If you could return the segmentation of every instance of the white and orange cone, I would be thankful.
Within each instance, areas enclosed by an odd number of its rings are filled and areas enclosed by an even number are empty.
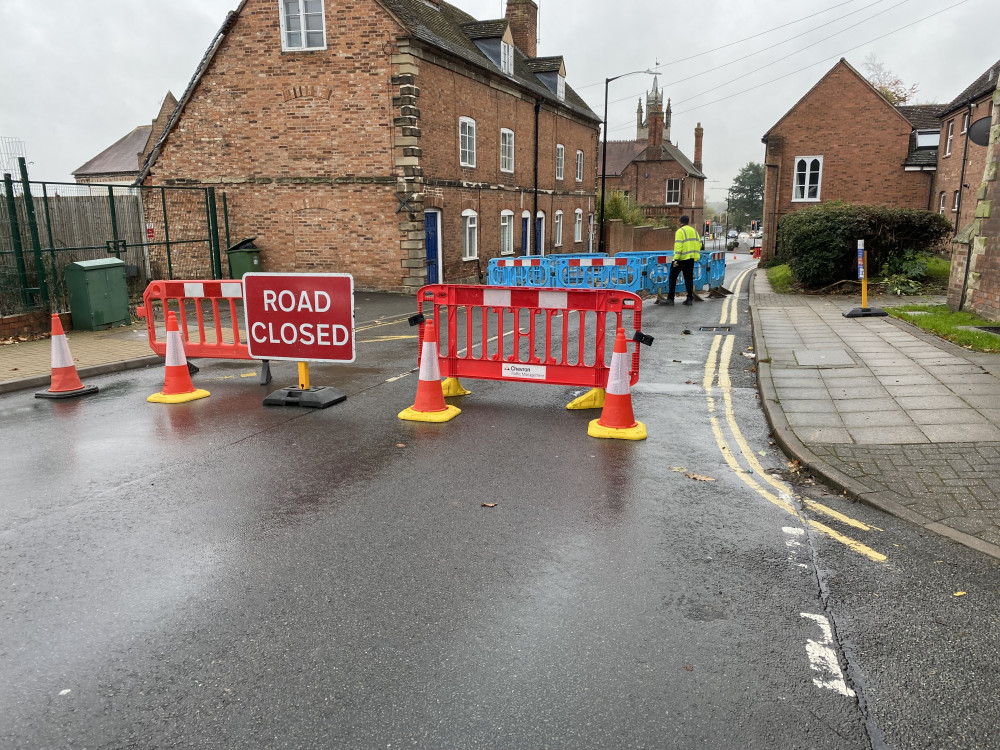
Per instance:
[[[36,392],[36,398],[60,399],[96,393],[100,389],[96,386],[85,386],[79,378],[60,319],[57,314],[53,314],[51,325],[51,379],[50,388],[44,391]]]
[[[157,403],[177,404],[207,397],[211,394],[206,390],[195,388],[191,379],[175,314],[168,311],[166,327],[166,340],[165,381],[163,390],[148,397],[147,401]]]
[[[589,423],[588,435],[592,437],[637,440],[646,439],[647,433],[645,425],[634,418],[630,391],[627,347],[623,328],[618,327],[616,336],[605,394],[605,401],[601,417]]]
[[[457,406],[445,404],[438,357],[438,341],[433,321],[428,320],[425,325],[425,335],[421,352],[418,387],[414,405],[400,412],[398,418],[411,421],[434,422],[446,422],[458,415],[461,411]]]

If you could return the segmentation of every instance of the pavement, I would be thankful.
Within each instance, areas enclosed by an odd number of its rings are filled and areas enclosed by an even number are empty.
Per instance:
[[[775,295],[763,270],[755,271],[749,294],[761,401],[774,438],[788,456],[825,483],[853,498],[1000,559],[1000,355],[970,352],[890,317],[845,318],[842,313],[860,306],[860,298],[848,296]],[[69,331],[66,336],[81,378],[163,363],[149,348],[144,323],[102,331]],[[51,361],[49,339],[0,345],[0,393],[48,387]],[[900,302],[871,297],[868,305],[877,307]]]

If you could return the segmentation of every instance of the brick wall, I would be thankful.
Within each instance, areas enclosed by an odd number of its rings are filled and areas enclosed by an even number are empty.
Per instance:
[[[903,162],[907,157],[911,125],[842,60],[769,131],[765,162],[779,166],[766,169],[764,207],[765,242],[762,256],[766,259],[773,255],[773,229],[784,215],[801,208],[832,200],[904,208],[926,209],[931,188],[930,173],[904,172]],[[823,157],[819,201],[793,201],[794,170],[797,157]]]
[[[932,210],[939,211],[942,192],[944,196],[944,215],[953,223],[956,233],[973,221],[976,211],[978,187],[981,183],[986,163],[987,148],[968,141],[967,134],[962,132],[964,118],[968,109],[963,109],[950,115],[942,121],[937,172],[935,178],[934,196],[932,202]],[[973,103],[969,123],[990,115],[991,94]],[[964,183],[970,186],[962,191],[960,216],[955,213],[955,192],[959,190],[963,180],[962,174],[963,154],[965,158],[965,168]],[[948,125],[953,127],[953,136],[949,154],[946,154]]]
[[[972,226],[960,234],[963,243],[957,243],[953,255],[947,303],[954,309],[962,308],[972,311],[989,320],[1000,321],[1000,221],[998,179],[1000,168],[1000,110],[1000,90],[993,93],[995,105],[992,123],[990,145],[983,149],[984,175],[971,202],[976,207]],[[966,274],[966,262],[970,265]]]
[[[51,313],[43,310],[2,317],[0,317],[0,339],[41,334],[51,332]],[[70,312],[59,314],[64,331],[72,330],[72,321]]]

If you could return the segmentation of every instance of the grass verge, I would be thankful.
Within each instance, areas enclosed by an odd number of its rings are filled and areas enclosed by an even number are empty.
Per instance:
[[[887,313],[893,317],[907,321],[924,330],[933,333],[967,349],[982,352],[1000,352],[1000,336],[983,331],[970,330],[966,327],[985,326],[998,327],[1000,323],[992,322],[968,312],[954,312],[946,305],[903,305],[884,308]]]
[[[767,277],[774,292],[780,294],[787,294],[792,293],[792,274],[790,268],[787,264],[773,266],[767,269]]]

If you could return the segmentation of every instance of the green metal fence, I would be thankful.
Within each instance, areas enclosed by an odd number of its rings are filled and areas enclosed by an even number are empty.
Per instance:
[[[125,262],[130,300],[136,302],[151,279],[190,278],[212,279],[224,277],[216,196],[214,188],[176,187],[134,187],[115,185],[38,182],[29,181],[22,158],[19,179],[5,173],[0,201],[0,317],[35,310],[64,311],[69,309],[63,269],[71,262],[114,256]],[[222,194],[224,231],[226,227],[225,198]]]

